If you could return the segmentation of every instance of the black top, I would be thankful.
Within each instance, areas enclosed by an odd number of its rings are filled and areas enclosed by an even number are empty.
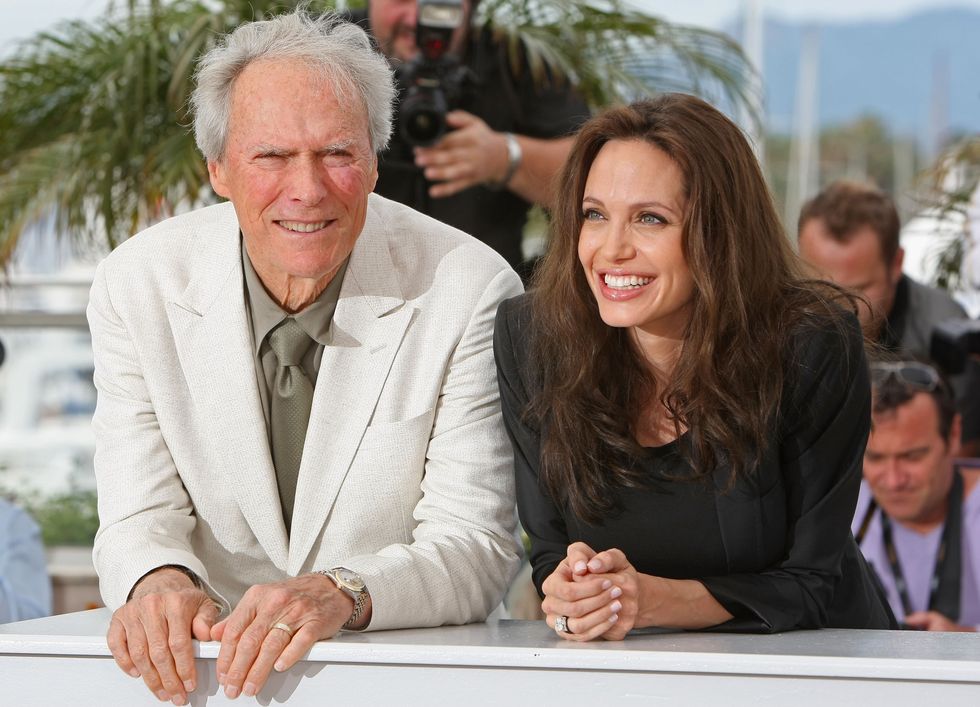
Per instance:
[[[855,318],[850,320],[846,339],[832,326],[810,326],[796,337],[778,422],[772,432],[768,451],[759,466],[728,490],[729,468],[718,468],[706,482],[691,480],[691,469],[678,452],[678,442],[647,450],[636,463],[649,472],[648,488],[620,490],[620,510],[598,526],[587,524],[553,501],[538,482],[540,434],[521,414],[536,388],[529,360],[529,298],[525,296],[505,301],[498,311],[495,330],[495,349],[504,420],[514,447],[518,502],[521,521],[531,540],[532,577],[538,589],[564,557],[569,543],[581,540],[597,551],[619,547],[639,572],[660,577],[698,579],[735,618],[711,630],[769,632],[818,627],[894,628],[893,617],[849,531],[861,479],[863,452],[870,426],[870,389],[861,333]]]
[[[490,28],[474,28],[463,63],[473,71],[471,85],[449,109],[462,109],[481,118],[496,132],[509,132],[535,138],[558,138],[573,134],[589,116],[588,106],[566,81],[549,80],[541,82],[534,79],[522,47],[516,69],[512,69],[507,43],[495,40]],[[482,186],[472,187],[449,197],[430,199],[427,194],[430,183],[414,162],[411,146],[403,140],[396,125],[388,150],[381,155],[376,192],[386,197],[403,203],[472,235],[491,246],[515,267],[522,262],[521,245],[524,227],[531,204],[507,189],[492,190]],[[369,31],[365,12],[354,12],[351,17]]]

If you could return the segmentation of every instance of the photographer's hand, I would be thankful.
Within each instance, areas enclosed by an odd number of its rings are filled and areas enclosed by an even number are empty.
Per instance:
[[[425,170],[425,176],[435,183],[428,192],[432,198],[446,197],[479,184],[499,182],[508,172],[509,156],[506,134],[492,130],[481,118],[458,109],[447,114],[446,119],[451,130],[436,144],[427,148],[415,148],[415,163]],[[520,166],[507,183],[505,187],[528,201],[548,205],[552,197],[552,181],[571,147],[571,138],[537,139],[521,135],[517,137],[523,154]]]

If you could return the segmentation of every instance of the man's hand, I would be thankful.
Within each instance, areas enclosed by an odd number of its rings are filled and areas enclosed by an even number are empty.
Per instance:
[[[113,614],[107,635],[108,646],[120,669],[134,677],[142,677],[148,688],[162,701],[170,701],[177,706],[187,704],[187,694],[196,688],[197,679],[191,638],[207,641],[220,610],[204,591],[197,588],[186,574],[171,568],[162,568],[148,574],[137,584],[130,600]]]
[[[288,669],[307,653],[316,641],[334,636],[353,613],[353,599],[343,593],[330,579],[314,573],[273,584],[252,586],[228,618],[215,625],[211,632],[211,639],[221,641],[217,665],[218,682],[225,687],[225,696],[234,699],[240,694],[254,696],[261,690],[273,668],[280,672]]]
[[[930,631],[961,632],[976,632],[975,627],[959,625],[940,613],[935,611],[923,611],[921,612],[915,612],[906,616],[903,622],[916,629]]]
[[[482,183],[499,181],[507,171],[509,161],[506,135],[494,131],[479,117],[457,109],[447,114],[446,119],[451,130],[435,145],[425,148],[415,148],[415,164],[422,168],[427,179],[436,182],[429,190],[430,197],[437,198],[449,196],[468,188]]]

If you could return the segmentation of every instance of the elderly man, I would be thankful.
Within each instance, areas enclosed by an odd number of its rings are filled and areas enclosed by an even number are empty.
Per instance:
[[[873,427],[864,457],[864,480],[853,527],[863,552],[878,573],[895,616],[913,628],[941,631],[975,631],[980,621],[980,494],[976,490],[977,472],[962,473],[953,462],[959,451],[960,418],[944,381],[933,367],[914,361],[873,364]]]
[[[471,237],[371,193],[377,176],[377,155],[389,139],[394,88],[390,70],[360,28],[330,16],[313,18],[301,12],[240,26],[200,61],[193,100],[195,133],[216,192],[230,201],[158,223],[121,246],[99,266],[89,305],[99,401],[94,421],[101,526],[94,551],[103,597],[114,612],[107,639],[120,668],[143,679],[156,697],[183,705],[196,684],[191,638],[221,640],[217,675],[228,697],[257,694],[272,670],[285,670],[318,641],[345,629],[382,629],[480,621],[498,603],[516,566],[511,458],[500,417],[491,347],[492,323],[499,301],[520,291],[519,279],[500,256]]]
[[[902,272],[904,252],[899,243],[900,221],[893,201],[883,192],[869,185],[839,180],[831,184],[803,206],[799,220],[798,238],[800,255],[822,275],[862,295],[867,303],[858,311],[865,334],[886,349],[914,358],[929,358],[933,327],[944,320],[967,318],[964,309],[946,292],[914,281]],[[965,373],[950,378],[963,416],[964,454],[980,455],[980,364],[969,360]]]

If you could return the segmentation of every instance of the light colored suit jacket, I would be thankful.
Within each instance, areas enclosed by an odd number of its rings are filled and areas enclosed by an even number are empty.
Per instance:
[[[371,194],[366,223],[351,256],[320,367],[298,482],[291,537],[285,531],[257,385],[244,295],[238,222],[231,203],[216,205],[159,223],[119,246],[98,268],[88,309],[99,398],[94,420],[100,522],[93,555],[107,606],[119,607],[140,576],[161,565],[180,564],[196,572],[223,603],[234,605],[250,586],[341,565],[362,575],[374,600],[371,630],[479,621],[498,603],[516,568],[512,453],[502,425],[492,352],[492,327],[498,302],[521,291],[520,281],[501,257],[473,238],[396,203]]]

